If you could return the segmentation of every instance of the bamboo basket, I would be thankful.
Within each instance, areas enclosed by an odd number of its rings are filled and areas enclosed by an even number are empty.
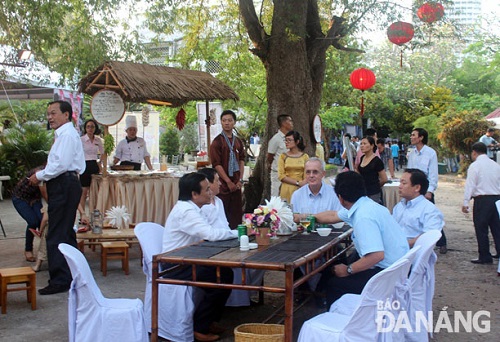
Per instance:
[[[276,324],[265,324],[251,323],[249,324],[242,324],[238,326],[234,329],[235,342],[277,342],[284,342],[284,325]]]

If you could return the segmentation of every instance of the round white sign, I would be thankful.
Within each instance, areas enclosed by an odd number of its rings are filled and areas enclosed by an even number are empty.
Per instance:
[[[107,89],[97,91],[92,98],[90,105],[90,110],[95,120],[100,124],[108,126],[117,124],[122,118],[125,112],[125,105],[124,101],[120,95],[117,92]]]
[[[317,143],[321,142],[322,130],[322,126],[321,119],[318,114],[314,117],[313,126],[313,131],[315,139]]]

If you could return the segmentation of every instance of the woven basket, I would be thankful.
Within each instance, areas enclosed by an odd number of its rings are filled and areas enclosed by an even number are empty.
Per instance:
[[[235,342],[258,342],[262,341],[273,342],[284,342],[284,325],[274,324],[262,324],[252,323],[250,324],[242,324],[238,326],[234,329]]]

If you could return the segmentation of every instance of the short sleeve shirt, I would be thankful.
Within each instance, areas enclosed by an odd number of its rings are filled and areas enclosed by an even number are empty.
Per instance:
[[[268,153],[273,154],[274,154],[274,157],[273,162],[271,166],[271,170],[275,172],[279,171],[278,170],[278,161],[281,154],[287,152],[288,150],[286,147],[284,140],[285,138],[285,134],[279,130],[271,139],[269,142],[268,147]]]

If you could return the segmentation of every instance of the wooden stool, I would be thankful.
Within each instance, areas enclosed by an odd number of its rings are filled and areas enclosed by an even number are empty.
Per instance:
[[[122,260],[122,268],[127,276],[129,273],[129,263],[128,250],[129,246],[126,242],[118,241],[114,241],[112,242],[101,242],[101,271],[105,277],[107,273],[107,260],[110,259],[118,260]]]
[[[1,284],[0,291],[0,304],[2,307],[2,314],[6,314],[7,300],[7,292],[20,291],[26,290],[28,303],[31,303],[32,310],[36,310],[36,274],[31,267],[20,267],[16,268],[8,268],[0,269],[0,280]],[[26,284],[26,287],[19,287],[9,288],[7,287],[12,284]]]

